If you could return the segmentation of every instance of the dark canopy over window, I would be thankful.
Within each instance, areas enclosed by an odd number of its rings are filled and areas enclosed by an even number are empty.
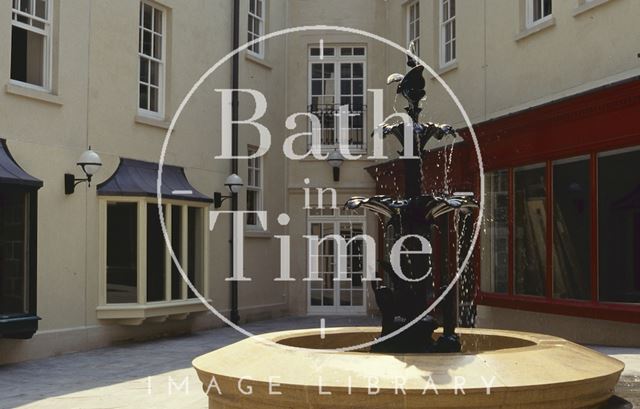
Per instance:
[[[25,339],[33,336],[37,329],[39,318],[36,314],[37,242],[37,191],[44,183],[27,173],[18,165],[10,154],[4,139],[0,139],[0,337]]]
[[[110,178],[96,187],[98,194],[105,196],[134,196],[157,197],[158,163],[122,158],[116,171]],[[173,199],[204,202],[212,202],[212,199],[196,190],[188,181],[183,168],[169,165],[164,165],[162,169],[162,184],[161,189],[162,197],[166,199]]]

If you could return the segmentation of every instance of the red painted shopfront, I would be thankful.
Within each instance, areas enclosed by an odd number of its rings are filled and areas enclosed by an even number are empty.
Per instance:
[[[476,302],[481,305],[626,322],[640,323],[640,78],[634,78],[474,125],[482,155],[485,175],[485,214],[479,242],[475,250],[472,267],[477,278]],[[424,160],[425,190],[442,191],[448,178],[449,191],[479,191],[479,175],[476,155],[468,129],[459,132],[465,141],[456,145],[453,151],[441,150],[428,153]],[[378,177],[378,194],[401,195],[396,186],[402,186],[402,160],[379,165],[369,170]],[[444,164],[449,156],[452,166],[445,178]]]

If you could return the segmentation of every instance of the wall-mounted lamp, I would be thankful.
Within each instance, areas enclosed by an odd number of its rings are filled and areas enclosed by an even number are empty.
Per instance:
[[[86,177],[77,179],[73,174],[64,174],[65,192],[68,195],[74,193],[76,185],[86,181],[90,187],[92,176],[96,174],[102,165],[101,157],[89,147],[87,151],[83,152],[78,160],[77,165],[81,167]]]
[[[337,149],[329,153],[329,154],[326,160],[333,169],[333,180],[337,183],[340,179],[340,168],[343,162],[344,162],[344,158]]]
[[[214,206],[216,209],[221,207],[221,206],[225,199],[232,198],[236,194],[240,192],[240,191],[243,186],[243,182],[241,178],[236,174],[232,174],[226,178],[225,185],[229,190],[231,194],[230,196],[224,196],[219,192],[214,192]]]

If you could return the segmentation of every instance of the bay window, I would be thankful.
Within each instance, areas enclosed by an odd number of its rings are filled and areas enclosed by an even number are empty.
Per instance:
[[[37,215],[38,211],[37,192],[43,183],[25,172],[14,160],[9,151],[5,139],[0,139],[0,338],[11,338],[24,339],[31,338],[38,328],[37,303]]]
[[[188,288],[172,258],[163,235],[158,205],[153,199],[119,197],[100,200],[104,248],[102,258],[105,262],[101,269],[104,273],[102,281],[101,304],[98,308],[98,317],[102,319],[133,319],[134,324],[140,323],[143,319],[174,314],[163,310],[162,307],[191,305],[202,309],[195,293]],[[197,290],[206,298],[205,272],[206,234],[205,217],[206,207],[200,203],[168,200],[162,206],[166,230],[175,256],[184,272]],[[187,308],[184,312],[193,312]]]

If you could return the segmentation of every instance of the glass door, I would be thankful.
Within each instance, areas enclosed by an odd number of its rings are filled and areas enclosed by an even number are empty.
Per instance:
[[[362,239],[350,240],[354,237],[365,233],[365,220],[353,221],[341,221],[337,219],[332,220],[310,217],[309,226],[309,234],[318,237],[319,245],[315,248],[310,249],[309,258],[317,258],[318,274],[320,280],[308,281],[308,312],[314,314],[362,314],[366,312],[365,301],[365,291],[362,279],[364,271],[365,256],[364,252],[365,247]],[[329,236],[338,234],[347,242],[346,251],[339,255],[337,241]],[[342,264],[347,280],[337,281],[338,273],[338,259],[342,255]],[[315,263],[310,263],[309,270],[311,267]]]

